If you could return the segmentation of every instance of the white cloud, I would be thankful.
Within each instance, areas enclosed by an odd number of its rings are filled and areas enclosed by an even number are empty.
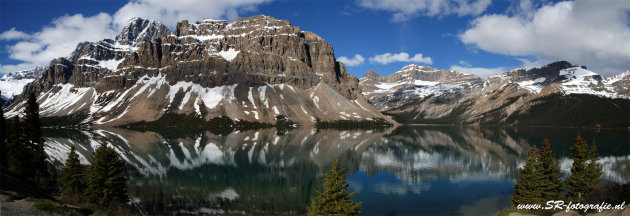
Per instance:
[[[344,56],[339,57],[337,60],[343,63],[347,66],[356,66],[362,64],[365,60],[361,55],[357,54],[355,54],[353,58],[349,58]]]
[[[450,71],[451,70],[464,73],[476,75],[483,78],[497,74],[503,73],[505,71],[504,67],[489,68],[475,67],[464,67],[456,65],[454,65],[450,67]]]
[[[191,21],[196,21],[205,18],[211,18],[216,19],[221,18],[225,18],[229,20],[235,20],[238,16],[239,12],[254,10],[256,5],[272,1],[270,0],[214,0],[210,1],[206,0],[184,0],[180,1],[166,0],[132,0],[121,8],[113,15],[114,19],[114,23],[118,28],[122,28],[132,17],[140,17],[159,21],[170,27],[174,27],[177,22],[185,19]]]
[[[473,66],[469,63],[465,61],[461,60],[457,62],[459,63],[458,64],[466,67],[470,67]]]
[[[29,35],[23,32],[19,31],[18,32],[15,28],[11,28],[11,29],[6,31],[1,34],[0,35],[0,40],[12,40],[21,39],[25,39],[29,37]]]
[[[394,21],[404,21],[416,16],[422,15],[429,16],[441,16],[455,14],[459,16],[472,15],[478,15],[485,11],[490,4],[492,0],[359,0],[358,3],[361,7],[377,10],[382,10],[392,12]]]
[[[0,65],[0,73],[12,72],[17,70],[28,69],[23,67],[30,65],[34,66],[47,64],[52,59],[69,55],[76,47],[79,42],[88,41],[94,42],[107,38],[114,38],[120,29],[133,17],[139,17],[157,20],[172,28],[179,21],[185,19],[196,21],[205,18],[220,18],[224,17],[231,20],[236,19],[239,12],[252,10],[259,4],[272,1],[270,0],[215,0],[211,1],[201,0],[184,0],[180,1],[164,0],[132,0],[112,15],[103,12],[87,18],[80,14],[62,16],[52,20],[51,25],[43,27],[39,32],[28,34],[13,28],[0,34],[0,40],[12,40],[16,42],[7,46],[10,59],[22,61],[15,65]]]
[[[559,60],[567,60],[574,64],[586,65],[592,70],[607,75],[623,72],[630,68],[630,18],[630,1],[597,1],[579,0],[573,1],[560,2],[530,10],[527,2],[522,8],[520,14],[510,15],[485,15],[474,20],[471,27],[459,35],[460,40],[466,44],[474,46],[489,52],[514,56],[530,56],[536,58],[535,62],[545,62]]]
[[[402,52],[397,54],[387,53],[382,54],[369,58],[370,61],[374,63],[385,64],[387,64],[395,62],[407,62],[420,63],[431,64],[433,63],[431,58],[429,57],[423,57],[422,53],[415,54],[411,59],[409,54],[405,52]]]
[[[29,63],[20,63],[22,64],[12,65],[4,65],[0,64],[0,72],[13,72],[26,70],[34,68],[37,66]]]

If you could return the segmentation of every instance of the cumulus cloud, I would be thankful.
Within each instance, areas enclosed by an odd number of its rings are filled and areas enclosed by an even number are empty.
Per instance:
[[[464,73],[476,75],[483,78],[494,75],[502,73],[506,70],[504,67],[488,68],[476,67],[464,66],[454,65],[450,67],[450,71],[451,70]]]
[[[422,53],[415,54],[411,59],[409,54],[405,52],[401,52],[401,53],[394,54],[390,53],[386,53],[374,56],[374,57],[369,58],[370,62],[381,64],[387,64],[395,62],[405,62],[422,63],[429,64],[429,65],[433,63],[431,58],[429,57],[423,57]]]
[[[94,42],[107,38],[114,38],[118,32],[132,17],[140,17],[160,21],[172,28],[179,21],[185,19],[193,21],[200,20],[204,18],[226,18],[230,20],[236,19],[239,12],[253,10],[258,5],[272,0],[185,0],[181,1],[161,0],[131,0],[112,15],[103,12],[93,16],[86,17],[81,14],[65,15],[54,19],[49,26],[45,26],[38,32],[28,34],[13,28],[0,34],[0,40],[16,41],[6,47],[11,59],[21,61],[15,65],[0,65],[0,73],[12,72],[17,70],[30,69],[24,67],[31,67],[39,65],[45,65],[52,59],[69,55],[79,42],[88,41]]]
[[[12,40],[21,39],[25,39],[29,37],[29,35],[23,32],[19,31],[18,32],[15,28],[11,28],[11,29],[6,31],[1,34],[0,35],[0,40]]]
[[[532,4],[526,3],[520,7],[520,14],[508,15],[486,15],[475,19],[469,29],[459,35],[459,39],[464,43],[489,52],[519,57],[524,56],[535,57],[535,63],[562,60],[567,60],[574,64],[586,65],[592,70],[607,75],[623,72],[630,68],[630,15],[630,1],[598,1],[578,0],[561,2],[542,6],[536,9],[530,9]]]
[[[490,4],[492,0],[359,0],[358,4],[362,7],[375,10],[382,10],[392,12],[394,21],[404,21],[414,17],[422,15],[429,16],[441,16],[455,14],[459,16],[472,15],[478,15],[484,12]]]
[[[357,54],[355,54],[353,58],[349,58],[344,56],[339,57],[337,60],[343,63],[347,66],[356,66],[362,64],[365,60],[361,55]]]
[[[257,5],[272,1],[270,0],[215,0],[211,1],[205,0],[185,0],[181,1],[165,0],[132,0],[117,11],[114,15],[114,23],[118,28],[122,28],[132,17],[140,17],[159,21],[170,27],[174,27],[177,21],[185,20],[196,21],[205,18],[225,18],[229,20],[235,20],[238,16],[239,12],[249,11],[254,10]]]

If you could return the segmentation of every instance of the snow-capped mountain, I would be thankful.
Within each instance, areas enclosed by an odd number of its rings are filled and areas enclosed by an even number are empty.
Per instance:
[[[37,67],[32,69],[9,73],[3,75],[0,79],[0,91],[2,92],[1,96],[4,101],[12,99],[15,95],[20,95],[25,85],[33,81],[40,76],[43,71],[46,70],[46,67]]]
[[[275,116],[283,115],[303,124],[310,124],[317,118],[324,120],[349,119],[369,119],[383,116],[372,108],[359,92],[358,80],[348,73],[342,63],[336,61],[332,46],[314,33],[303,31],[286,21],[266,16],[246,17],[230,23],[220,20],[203,20],[192,24],[185,20],[178,23],[173,33],[160,23],[137,18],[133,19],[114,40],[108,39],[93,43],[82,42],[69,57],[55,59],[37,80],[28,85],[6,114],[15,116],[23,107],[25,97],[32,92],[38,92],[41,116],[85,116],[85,123],[120,125],[143,121],[155,121],[167,113],[201,116],[206,119],[220,116],[262,122],[275,122]]]
[[[560,106],[560,113],[553,118],[562,118],[555,122],[559,124],[578,124],[572,121],[587,118],[593,125],[608,121],[617,126],[630,124],[630,71],[611,77],[604,77],[583,67],[573,65],[565,61],[558,61],[540,68],[511,70],[501,74],[482,79],[472,75],[466,75],[452,71],[439,70],[411,65],[387,77],[382,77],[372,71],[365,75],[360,81],[363,93],[374,107],[396,117],[401,121],[424,123],[492,124],[501,123],[517,124],[527,122],[534,125],[534,119],[546,117],[551,114],[552,110]],[[418,76],[413,78],[410,74],[425,74],[440,72],[439,79],[434,79]],[[535,120],[541,124],[555,124],[549,120]],[[593,115],[583,115],[594,111]],[[582,121],[580,124],[591,124]]]
[[[373,69],[360,79],[360,85],[362,92],[369,100],[372,105],[378,109],[383,110],[400,106],[410,99],[432,95],[436,96],[449,92],[453,92],[460,91],[481,83],[481,79],[476,76],[448,70],[439,70],[434,68],[412,64],[404,67],[399,71],[393,73],[386,77],[379,76]]]

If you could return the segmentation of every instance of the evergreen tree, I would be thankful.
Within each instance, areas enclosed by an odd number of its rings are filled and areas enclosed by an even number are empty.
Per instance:
[[[88,199],[91,202],[106,206],[114,204],[123,204],[129,201],[127,194],[127,180],[125,176],[125,171],[123,162],[113,148],[107,147],[107,143],[103,141],[98,149],[92,154],[92,164],[89,169],[88,174],[88,186],[85,192],[85,195]]]
[[[588,189],[589,185],[592,182],[586,178],[587,172],[586,170],[588,157],[588,144],[582,139],[581,135],[578,134],[573,146],[570,151],[573,157],[573,163],[571,168],[571,172],[569,177],[566,181],[566,185],[569,189],[568,193],[568,197],[570,201],[581,202],[585,193]]]
[[[511,202],[512,206],[515,207],[519,204],[543,204],[542,195],[541,176],[539,161],[538,149],[536,146],[532,146],[527,154],[525,165],[519,169],[520,176],[514,186],[514,193]]]
[[[7,147],[8,148],[7,163],[9,170],[10,170],[21,176],[30,176],[29,171],[33,171],[32,170],[30,165],[31,157],[30,153],[26,147],[22,133],[22,129],[20,125],[20,121],[18,116],[15,116],[10,126],[10,132],[8,135],[8,139],[9,139]]]
[[[39,106],[34,92],[32,92],[27,100],[24,112],[24,132],[26,139],[27,150],[29,150],[32,157],[30,161],[32,169],[31,174],[37,181],[42,182],[48,180],[49,175],[48,170],[48,163],[46,162],[47,156],[44,150],[44,142],[41,131],[41,124],[39,116]]]
[[[355,192],[348,192],[349,183],[347,183],[346,175],[343,168],[339,168],[338,159],[333,162],[331,170],[327,173],[323,182],[323,192],[319,192],[316,197],[312,198],[311,203],[307,210],[309,215],[360,215],[361,211],[360,209],[361,203],[358,203],[351,199]]]
[[[85,180],[84,167],[80,164],[79,157],[74,146],[72,146],[69,154],[61,173],[60,180],[61,184],[65,187],[63,191],[64,196],[72,196],[81,195],[85,187]]]
[[[5,167],[7,167],[7,154],[8,150],[7,135],[7,128],[6,121],[4,115],[2,104],[0,104],[0,166]]]
[[[589,147],[589,149],[587,155],[589,162],[586,166],[585,171],[585,176],[588,186],[588,190],[596,190],[600,188],[601,177],[602,173],[601,167],[597,162],[598,159],[599,161],[599,156],[597,152],[596,142],[594,140],[593,142]]]
[[[37,144],[42,137],[41,130],[41,124],[39,114],[39,106],[37,102],[36,96],[34,92],[32,92],[27,100],[24,112],[25,132],[31,144]]]
[[[540,153],[540,164],[541,180],[542,200],[546,201],[551,200],[561,200],[563,197],[562,193],[563,189],[562,180],[562,175],[559,164],[555,160],[552,153],[549,140],[545,138],[542,145]]]

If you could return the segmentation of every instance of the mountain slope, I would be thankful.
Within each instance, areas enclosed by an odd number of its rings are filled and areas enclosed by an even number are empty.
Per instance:
[[[56,59],[37,80],[27,86],[15,104],[11,106],[8,115],[13,115],[23,108],[25,97],[32,92],[38,92],[42,116],[86,115],[85,123],[120,125],[143,121],[155,121],[166,113],[200,116],[207,120],[220,116],[262,122],[275,122],[275,116],[283,115],[303,124],[312,124],[316,118],[324,120],[351,119],[369,119],[383,116],[368,105],[359,91],[358,80],[348,73],[342,63],[336,61],[331,45],[315,34],[303,31],[285,21],[266,16],[257,16],[248,18],[240,18],[233,23],[217,20],[204,20],[194,23],[182,20],[171,33],[161,23],[134,18],[115,40],[108,39],[94,43],[81,43],[70,57]]]
[[[448,81],[448,77],[430,81],[425,78],[410,80],[403,78],[385,80],[373,74],[361,78],[362,88],[370,103],[402,123],[472,124],[568,125],[591,126],[598,124],[603,126],[618,127],[630,126],[629,85],[630,73],[628,72],[611,77],[603,77],[583,67],[575,66],[565,61],[560,61],[538,68],[528,69],[517,69],[483,79],[464,79],[452,88],[445,88],[442,83]],[[399,82],[409,83],[409,86],[396,89],[384,89],[383,86]],[[438,82],[433,85],[426,85],[427,82]],[[422,91],[412,91],[408,89],[422,89]],[[388,94],[379,94],[380,90]]]

